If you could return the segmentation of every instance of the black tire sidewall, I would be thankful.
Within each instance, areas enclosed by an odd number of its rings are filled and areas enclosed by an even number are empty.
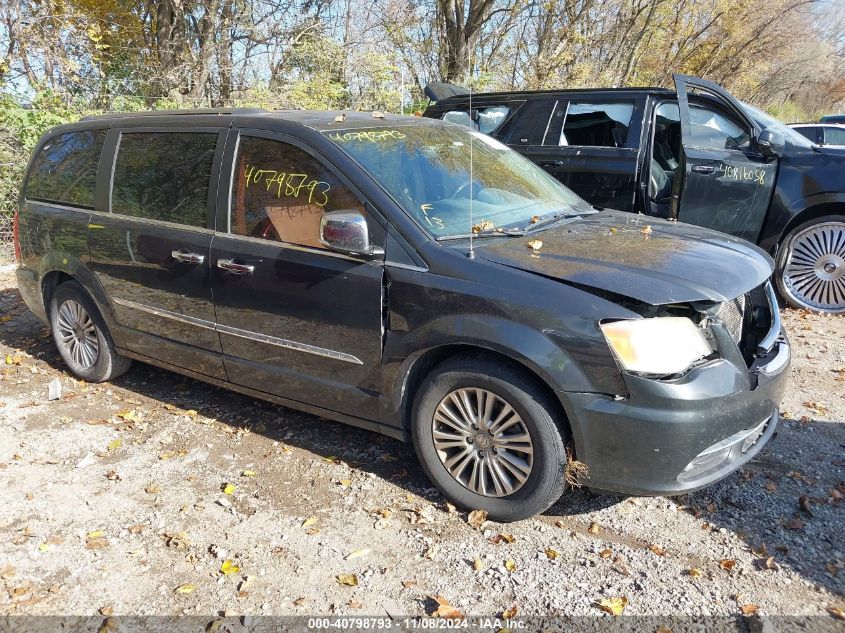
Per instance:
[[[552,418],[545,396],[518,372],[476,361],[448,364],[434,370],[418,392],[413,410],[412,437],[417,456],[427,475],[451,502],[465,509],[482,509],[487,511],[490,519],[501,521],[512,521],[527,518],[543,511],[557,500],[565,489],[564,476],[566,464],[566,452],[562,437]],[[510,404],[521,417],[531,437],[534,454],[531,474],[523,486],[514,493],[505,497],[488,497],[474,493],[455,480],[442,463],[434,447],[431,422],[436,408],[447,394],[456,389],[474,387],[485,389],[494,393]]]
[[[60,355],[70,371],[78,377],[90,382],[100,382],[109,378],[117,356],[105,323],[96,306],[85,291],[78,283],[69,281],[62,284],[56,289],[51,299],[50,312],[50,321],[53,338]],[[73,300],[79,303],[85,309],[95,326],[98,343],[98,353],[97,360],[93,366],[87,368],[83,368],[70,358],[61,341],[57,325],[57,316],[59,307],[67,300]]]

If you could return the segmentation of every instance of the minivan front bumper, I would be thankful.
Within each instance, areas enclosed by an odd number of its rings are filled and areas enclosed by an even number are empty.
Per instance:
[[[748,369],[722,359],[715,360],[692,370],[676,380],[653,380],[627,374],[625,378],[630,394],[625,399],[594,393],[560,393],[569,415],[578,460],[587,465],[590,473],[583,483],[593,490],[638,495],[677,495],[706,486],[726,476],[754,457],[774,434],[779,420],[778,407],[790,365],[790,345],[783,330],[767,354]]]

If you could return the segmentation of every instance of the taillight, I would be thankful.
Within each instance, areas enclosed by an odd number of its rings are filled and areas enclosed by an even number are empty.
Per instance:
[[[20,262],[22,258],[21,251],[19,233],[19,209],[16,208],[13,218],[13,224],[12,228],[14,249],[15,258],[17,262]]]

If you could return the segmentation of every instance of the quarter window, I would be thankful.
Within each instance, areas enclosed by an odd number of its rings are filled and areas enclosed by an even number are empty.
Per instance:
[[[49,140],[41,149],[35,159],[27,182],[25,196],[30,199],[48,201],[89,208],[93,208],[97,170],[103,144],[106,134],[106,130],[88,130],[64,134]]]
[[[210,178],[218,135],[214,133],[150,133],[124,132],[121,136],[115,167],[112,197],[112,211],[119,214],[170,222],[197,227],[206,227]]]
[[[588,102],[570,101],[557,103],[550,126],[551,134],[547,133],[545,144],[550,145],[568,146],[625,147],[634,107],[634,101],[606,102]]]
[[[328,169],[310,154],[299,148],[283,142],[258,137],[242,136],[240,139],[232,192],[232,213],[230,230],[233,234],[256,237],[317,248],[325,248],[320,241],[320,220],[327,211],[350,210],[364,214],[363,206],[356,196]]]

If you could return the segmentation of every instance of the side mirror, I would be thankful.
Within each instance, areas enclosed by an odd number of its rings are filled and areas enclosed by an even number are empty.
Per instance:
[[[341,210],[325,213],[321,219],[320,226],[320,242],[330,249],[338,252],[375,257],[384,255],[384,251],[381,247],[370,245],[368,225],[363,215],[356,211]]]
[[[782,155],[785,147],[785,140],[782,134],[774,130],[768,128],[761,131],[756,140],[757,147],[762,154],[767,157],[776,157]]]

